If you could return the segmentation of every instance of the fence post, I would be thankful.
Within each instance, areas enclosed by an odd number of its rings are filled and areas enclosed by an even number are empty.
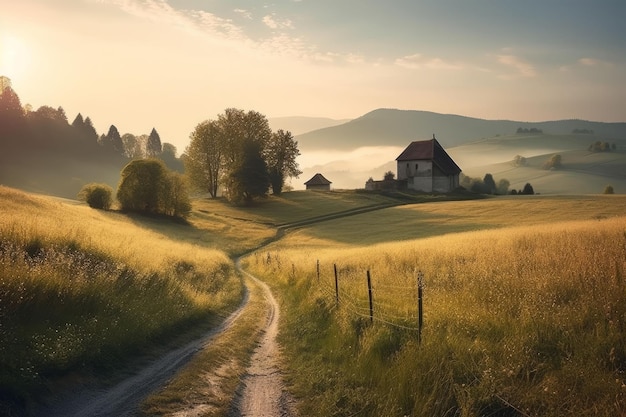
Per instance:
[[[371,323],[373,323],[373,305],[372,290],[370,272],[371,271],[367,270],[367,280],[369,297],[369,301],[370,319]]]
[[[421,335],[423,324],[423,274],[420,270],[417,274],[418,294],[418,342],[421,343]]]
[[[318,258],[316,265],[317,271],[317,279],[319,283],[320,277],[320,263]]]
[[[336,304],[338,307],[339,303],[339,297],[338,280],[338,276],[337,267],[335,263],[334,266],[334,273],[335,281],[336,299]]]

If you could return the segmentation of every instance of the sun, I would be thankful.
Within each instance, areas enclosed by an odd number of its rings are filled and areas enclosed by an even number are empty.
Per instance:
[[[30,54],[27,43],[20,38],[13,35],[3,34],[5,35],[0,35],[0,74],[12,78],[20,78],[29,67],[30,61]]]

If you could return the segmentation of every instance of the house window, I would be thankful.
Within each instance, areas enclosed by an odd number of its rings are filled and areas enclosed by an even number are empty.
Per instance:
[[[410,177],[410,166],[408,162],[406,165],[406,173],[407,177]]]
[[[418,165],[416,162],[415,166],[415,170],[417,173],[418,169]]]

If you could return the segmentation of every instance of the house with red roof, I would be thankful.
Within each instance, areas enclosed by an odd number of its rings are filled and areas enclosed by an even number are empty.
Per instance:
[[[459,175],[462,171],[448,154],[433,135],[433,139],[411,142],[407,147],[396,159],[397,165],[397,179],[401,184],[406,182],[406,188],[412,190],[426,192],[438,192],[445,193],[450,192],[459,187]]]

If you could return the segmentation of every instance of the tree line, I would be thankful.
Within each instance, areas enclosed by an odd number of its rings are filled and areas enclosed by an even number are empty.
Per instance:
[[[62,107],[43,106],[33,111],[31,107],[22,105],[8,78],[0,76],[0,161],[18,160],[28,164],[37,159],[49,164],[50,160],[78,161],[91,168],[96,166],[119,167],[121,177],[115,196],[122,210],[135,211],[184,217],[190,212],[189,187],[208,193],[214,198],[221,194],[234,203],[249,203],[258,197],[266,196],[270,189],[277,195],[282,192],[287,178],[301,175],[296,159],[300,155],[297,142],[289,131],[280,130],[273,132],[266,117],[258,112],[230,108],[213,120],[209,119],[199,123],[190,135],[190,142],[181,157],[177,159],[174,145],[162,142],[155,128],[147,135],[121,134],[115,125],[111,125],[107,133],[98,135],[91,119],[79,113],[70,124]],[[79,190],[79,197],[93,207],[109,209],[113,202],[113,188],[103,182],[91,182]],[[54,165],[38,166],[32,164],[29,173],[39,177]]]

